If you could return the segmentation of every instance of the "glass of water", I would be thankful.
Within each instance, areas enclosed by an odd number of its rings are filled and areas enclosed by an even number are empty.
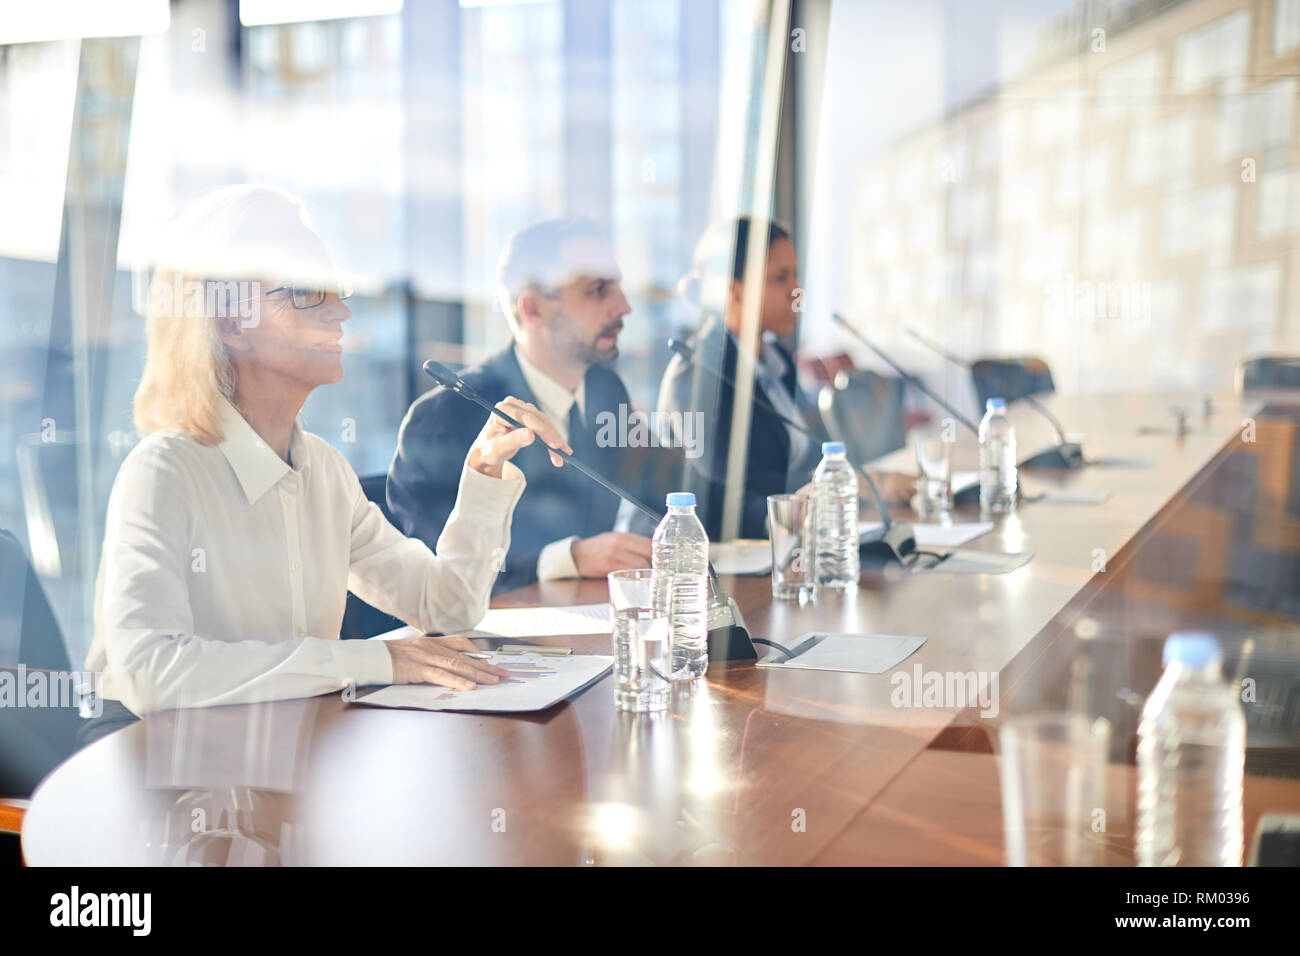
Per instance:
[[[615,696],[617,710],[637,712],[659,712],[667,709],[672,686],[670,653],[671,635],[669,611],[672,589],[666,586],[666,572],[643,569],[610,572],[607,576],[613,619],[613,643],[616,681]]]
[[[805,558],[804,543],[805,527],[809,512],[807,495],[782,494],[767,496],[770,541],[772,553],[772,596],[781,600],[798,600],[809,595],[811,582],[807,570],[809,562]]]
[[[1102,862],[1105,833],[1107,763],[1110,729],[1104,718],[1092,719],[1082,714],[1025,714],[1005,720],[999,732],[1001,784],[1007,865],[1014,866],[1096,866]]]
[[[924,520],[943,521],[950,517],[952,506],[952,495],[951,491],[953,442],[946,440],[939,431],[922,431],[913,436],[913,442],[918,468],[917,492],[914,503],[918,516]]]

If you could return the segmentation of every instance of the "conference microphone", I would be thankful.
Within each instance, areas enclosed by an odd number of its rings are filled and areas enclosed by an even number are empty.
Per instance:
[[[896,524],[891,517],[885,501],[877,485],[865,469],[850,461],[850,465],[862,476],[871,491],[882,519],[881,537],[860,542],[859,553],[901,561],[916,550],[916,544],[911,524]],[[778,411],[757,389],[751,392],[751,401],[790,427],[816,440],[818,436],[805,426]],[[668,340],[668,346],[689,365],[694,363],[694,348],[682,341],[674,338]],[[701,367],[734,389],[736,385],[734,379],[720,370],[709,368],[701,363]]]
[[[833,319],[877,355],[905,380],[944,409],[959,423],[969,430],[978,438],[979,430],[977,426],[958,411],[948,402],[927,386],[916,376],[908,372],[869,339],[838,312],[832,312]]]
[[[754,660],[757,655],[737,604],[725,591],[711,560],[708,565],[712,602],[708,615],[708,637],[710,658],[716,660]],[[449,367],[432,360],[423,363],[423,371],[441,385],[508,423],[515,428],[524,429],[528,428],[484,398]],[[561,449],[547,449],[587,477],[644,513],[657,523],[663,519],[663,513],[652,508],[614,482]]]
[[[488,411],[519,430],[527,427],[499,409],[485,399],[459,376],[445,365],[429,360],[424,363],[423,370],[438,383]],[[662,520],[663,515],[571,455],[560,449],[547,449],[565,462],[622,499],[627,501],[656,522]]]
[[[832,312],[833,319],[883,360],[907,382],[911,384],[949,413],[953,419],[970,431],[978,441],[979,435],[978,427],[958,411],[948,402],[928,387],[916,376],[908,372],[871,341],[838,312]],[[959,490],[954,486],[952,494],[954,504],[970,504],[979,500],[979,483]]]
[[[1080,443],[1070,441],[1060,421],[1048,408],[1032,395],[1026,394],[1022,398],[1049,421],[1058,436],[1058,445],[1030,458],[1021,464],[1031,467],[1075,469],[1094,462],[1086,460]],[[970,363],[948,352],[913,329],[906,329],[907,334],[949,362],[973,373],[973,367]]]

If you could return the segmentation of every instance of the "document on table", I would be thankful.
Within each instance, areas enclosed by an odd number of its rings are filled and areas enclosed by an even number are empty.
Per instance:
[[[1050,490],[1043,493],[1041,500],[1045,503],[1069,505],[1098,505],[1104,503],[1112,497],[1112,492],[1108,490],[1096,492],[1069,490]]]
[[[602,634],[612,633],[611,607],[608,603],[575,606],[507,608],[489,610],[477,627],[465,634],[470,637],[502,637],[515,638]]]
[[[790,644],[790,649],[796,656],[782,661],[779,654],[770,660],[759,660],[757,667],[843,671],[873,674],[883,673],[899,664],[924,644],[926,639],[918,637],[827,633],[814,632],[803,636]]]
[[[356,703],[375,706],[429,710],[510,713],[541,711],[584,689],[601,678],[613,667],[613,657],[599,655],[578,655],[559,657],[536,654],[492,654],[488,662],[511,671],[511,677],[495,685],[481,685],[471,691],[458,691],[430,684],[404,684],[385,687],[357,699]]]
[[[1146,455],[1140,456],[1104,456],[1087,462],[1087,464],[1098,467],[1128,469],[1143,469],[1153,467],[1156,463],[1154,458]]]
[[[979,471],[953,471],[951,478],[951,489],[954,494],[979,485]]]
[[[947,548],[960,546],[985,534],[993,528],[993,522],[960,522],[949,524],[936,524],[914,523],[912,527],[917,546],[921,548]],[[881,522],[859,522],[859,539],[865,535],[877,533],[881,527]]]
[[[1029,562],[1034,557],[1034,552],[1014,552],[980,551],[964,549],[952,550],[942,561],[934,561],[927,558],[911,566],[912,573],[937,573],[1002,574],[1015,570]]]
[[[737,540],[729,542],[710,543],[710,559],[719,575],[736,575],[765,574],[771,572],[771,546],[768,540]]]

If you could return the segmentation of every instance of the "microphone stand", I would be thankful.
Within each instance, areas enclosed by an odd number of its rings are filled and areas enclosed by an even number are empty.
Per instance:
[[[1026,394],[1021,398],[1050,422],[1058,437],[1058,445],[1022,462],[1023,466],[1062,469],[1073,469],[1094,463],[1086,460],[1080,443],[1069,441],[1062,424],[1051,411],[1032,394]],[[971,363],[959,358],[943,349],[914,330],[908,329],[906,333],[949,362],[970,372],[974,372]]]
[[[977,426],[959,412],[949,403],[929,388],[917,377],[908,372],[880,349],[838,312],[832,312],[832,318],[883,360],[908,383],[935,402],[975,436],[978,442],[979,431]],[[952,495],[954,504],[973,503],[979,500],[979,483],[961,491],[954,490]]]
[[[710,660],[755,660],[757,655],[737,603],[726,592],[711,561],[708,566],[711,589],[711,600],[707,617]],[[452,370],[441,363],[430,360],[422,364],[423,371],[441,385],[508,423],[514,428],[523,429],[527,427],[489,402]],[[646,504],[617,484],[563,450],[547,448],[551,452],[586,476],[636,508],[658,523],[664,515]]]
[[[895,523],[891,517],[886,503],[877,485],[865,469],[850,460],[849,465],[864,479],[872,494],[882,519],[882,529],[879,537],[859,543],[860,555],[904,563],[904,559],[917,551],[912,525]],[[784,415],[756,391],[752,396],[752,401],[788,426],[816,440],[817,436],[804,425]],[[669,339],[668,346],[688,364],[694,364],[694,348],[679,339]],[[722,371],[700,364],[702,368],[734,389],[736,385],[733,378]]]
[[[833,319],[884,361],[905,380],[943,408],[957,421],[978,438],[979,430],[977,426],[959,412],[948,402],[923,383],[919,378],[905,370],[888,355],[879,348],[838,312],[832,312]]]

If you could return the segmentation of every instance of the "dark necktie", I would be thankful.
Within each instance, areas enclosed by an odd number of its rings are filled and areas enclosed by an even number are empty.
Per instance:
[[[575,500],[581,519],[579,527],[584,537],[609,528],[594,528],[593,497],[594,483],[585,477],[578,474],[575,469],[568,469],[574,474],[569,477],[573,484]],[[586,463],[591,463],[592,456],[586,428],[578,402],[575,400],[571,405],[568,418],[568,440],[576,458]]]
[[[575,454],[580,458],[584,457],[583,453],[586,447],[585,434],[585,426],[578,403],[576,399],[571,405],[568,418],[568,437],[570,446],[574,449]]]

